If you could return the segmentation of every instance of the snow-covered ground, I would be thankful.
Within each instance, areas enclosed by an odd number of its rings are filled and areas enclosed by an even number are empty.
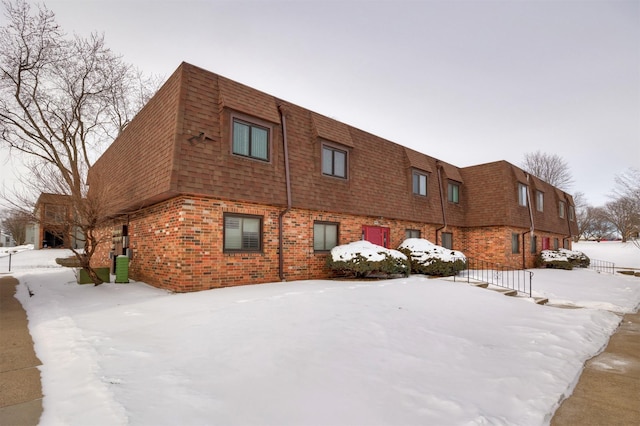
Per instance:
[[[640,304],[640,278],[599,273],[589,270],[534,270],[533,295],[551,298],[551,302],[572,304],[586,309],[564,309],[537,304],[443,279],[429,279],[421,276],[369,282],[314,280],[228,288],[187,294],[173,294],[136,281],[129,284],[77,285],[72,271],[57,266],[53,260],[69,253],[57,250],[28,250],[13,255],[12,274],[20,280],[17,296],[26,309],[37,355],[43,363],[41,370],[44,395],[42,425],[405,425],[546,425],[562,399],[571,394],[585,361],[602,350],[621,320],[619,313],[637,311]],[[608,252],[590,257],[617,262],[623,245],[607,244]],[[6,272],[7,256],[0,258],[0,273]],[[640,250],[634,247],[631,262],[640,258]]]

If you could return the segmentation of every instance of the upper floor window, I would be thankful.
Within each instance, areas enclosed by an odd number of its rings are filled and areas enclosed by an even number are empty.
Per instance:
[[[526,206],[528,205],[527,200],[527,192],[528,190],[527,186],[521,183],[518,183],[518,202],[520,206]]]
[[[458,183],[449,182],[448,185],[448,201],[451,202],[455,203],[459,203],[459,191],[460,187]]]
[[[233,154],[249,157],[265,161],[269,161],[269,134],[271,129],[234,118],[233,121],[233,134],[232,138],[233,142]]]
[[[413,171],[412,175],[413,189],[413,194],[424,196],[428,195],[427,194],[427,175],[423,173],[417,171]]]
[[[347,152],[328,145],[322,145],[322,173],[325,175],[343,178],[347,178]]]
[[[253,216],[229,214],[224,214],[224,251],[261,251],[262,247],[262,217],[258,216]]]
[[[420,238],[421,233],[420,230],[412,229],[407,229],[405,232],[405,236],[407,239],[410,238]]]
[[[575,207],[570,205],[568,211],[568,217],[570,221],[574,221],[575,217]]]
[[[566,206],[564,201],[560,201],[559,204],[559,216],[560,218],[564,218],[565,216],[565,210]]]
[[[313,243],[315,251],[328,251],[338,245],[338,224],[330,222],[314,222],[314,228]]]
[[[542,212],[544,208],[544,193],[541,191],[536,191],[536,210]]]

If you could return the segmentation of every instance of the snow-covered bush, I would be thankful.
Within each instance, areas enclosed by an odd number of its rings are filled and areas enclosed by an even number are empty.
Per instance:
[[[574,267],[588,267],[590,263],[590,259],[583,253],[579,251],[574,251],[561,248],[557,250],[543,250],[536,258],[536,267],[548,268],[563,269],[570,270]]]
[[[356,277],[365,277],[374,274],[398,275],[396,274],[408,275],[410,271],[408,259],[403,253],[373,244],[367,241],[358,241],[334,247],[327,259],[327,266],[331,269],[338,272],[354,275]]]
[[[466,268],[466,257],[462,252],[445,248],[441,246],[436,245],[425,239],[417,238],[408,238],[399,246],[398,250],[404,253],[410,260],[411,272],[428,275],[443,276],[451,276]]]

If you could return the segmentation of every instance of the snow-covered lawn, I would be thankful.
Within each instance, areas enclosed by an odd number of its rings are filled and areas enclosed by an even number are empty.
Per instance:
[[[637,311],[640,304],[640,277],[601,274],[588,270],[534,270],[533,295],[547,297],[553,302],[589,307],[585,309],[560,309],[442,279],[430,279],[420,276],[380,281],[303,281],[228,288],[187,294],[172,294],[136,281],[129,284],[77,285],[72,271],[58,267],[52,259],[67,255],[59,250],[24,251],[13,256],[12,274],[21,281],[17,296],[26,308],[41,368],[44,395],[42,425],[403,425],[513,425],[546,425],[562,399],[571,393],[585,361],[602,350],[622,317],[605,309],[621,312]],[[6,272],[6,258],[0,258],[0,272]]]

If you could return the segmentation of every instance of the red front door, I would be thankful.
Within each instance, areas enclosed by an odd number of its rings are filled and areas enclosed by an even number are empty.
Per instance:
[[[389,246],[389,236],[390,232],[389,228],[384,227],[372,226],[368,226],[364,225],[363,228],[363,234],[364,240],[368,241],[374,244],[388,248]]]

